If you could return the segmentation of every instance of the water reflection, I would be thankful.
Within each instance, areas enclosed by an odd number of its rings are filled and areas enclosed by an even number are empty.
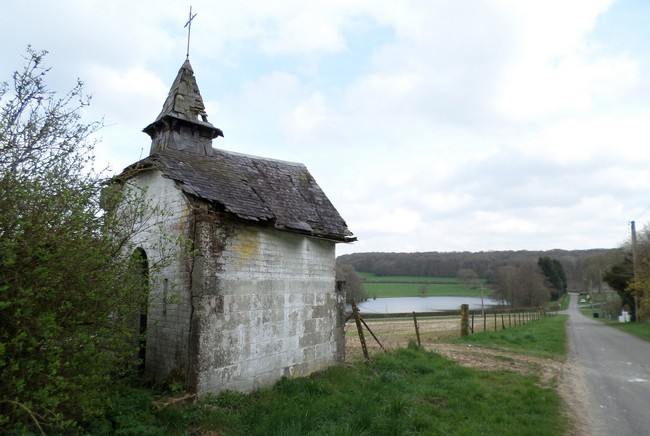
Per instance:
[[[368,300],[357,304],[361,313],[390,313],[419,312],[431,312],[447,310],[460,310],[461,304],[468,304],[471,310],[481,310],[481,297],[446,297],[434,296],[432,297],[410,297],[388,298],[380,298],[372,300]],[[489,308],[501,305],[498,301],[487,298],[483,298],[484,308]]]

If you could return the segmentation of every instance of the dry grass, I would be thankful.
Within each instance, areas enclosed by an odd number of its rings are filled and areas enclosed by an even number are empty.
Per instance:
[[[390,350],[406,347],[410,341],[417,341],[414,323],[412,319],[389,320],[385,319],[367,319],[366,323],[386,350]],[[431,344],[441,343],[460,336],[460,318],[456,316],[444,317],[418,318],[418,322],[421,344],[426,347]],[[354,359],[362,352],[356,326],[354,320],[350,319],[346,325],[346,358]],[[367,346],[370,353],[381,352],[381,347],[368,331],[364,329]],[[473,324],[475,332],[484,331],[484,324],[482,318],[476,317]],[[495,324],[493,316],[486,316],[485,330],[495,330]],[[497,317],[497,329],[503,328],[501,318]],[[508,317],[503,320],[508,328]]]

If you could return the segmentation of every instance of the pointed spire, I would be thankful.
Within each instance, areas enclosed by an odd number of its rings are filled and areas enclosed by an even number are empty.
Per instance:
[[[212,139],[223,135],[222,131],[208,122],[204,104],[189,60],[185,60],[178,73],[172,85],[162,110],[154,122],[147,126],[143,131],[152,138],[151,154],[169,148],[210,155],[212,147]]]

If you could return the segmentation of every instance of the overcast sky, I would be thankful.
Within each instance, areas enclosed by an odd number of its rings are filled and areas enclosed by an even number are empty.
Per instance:
[[[156,118],[185,56],[189,5],[197,15],[192,25],[190,57],[210,121],[225,132],[213,145],[226,150],[305,163],[360,241],[337,246],[337,254],[371,251],[459,251],[611,248],[627,239],[631,219],[640,228],[650,220],[650,4],[648,0],[493,0],[408,0],[247,1],[23,0],[3,3],[0,19],[0,80],[10,80],[10,72],[21,67],[26,45],[50,52],[51,86],[62,92],[72,87],[79,76],[94,99],[88,117],[106,121],[97,150],[98,166],[109,165],[114,173],[149,153],[150,140],[141,130]]]

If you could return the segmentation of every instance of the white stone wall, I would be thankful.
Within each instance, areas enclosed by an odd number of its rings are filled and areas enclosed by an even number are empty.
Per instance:
[[[144,172],[128,184],[143,195],[142,200],[150,209],[137,224],[138,232],[132,242],[131,250],[140,247],[145,250],[149,263],[151,288],[147,324],[147,332],[145,374],[147,378],[164,381],[170,379],[186,380],[189,367],[189,339],[192,310],[189,285],[193,263],[191,257],[184,253],[182,243],[192,236],[192,222],[189,204],[185,197],[172,181],[163,177],[158,170]]]
[[[202,222],[201,230],[202,272],[201,288],[194,291],[195,332],[199,351],[195,364],[197,393],[202,394],[228,389],[243,391],[251,391],[279,380],[283,376],[302,376],[342,361],[342,331],[340,319],[344,296],[335,293],[335,243],[273,229],[259,228],[228,223],[213,216]]]

